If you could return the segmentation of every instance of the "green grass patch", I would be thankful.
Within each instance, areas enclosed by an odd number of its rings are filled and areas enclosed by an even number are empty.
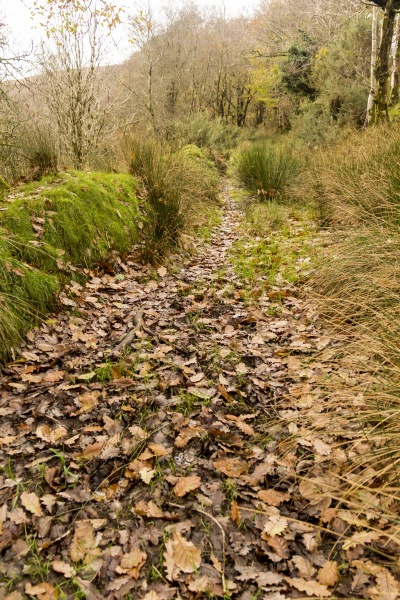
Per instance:
[[[282,287],[299,283],[308,277],[313,267],[318,250],[313,243],[316,227],[311,210],[306,207],[297,208],[280,206],[273,208],[270,204],[248,203],[245,212],[245,221],[242,228],[248,236],[233,245],[229,256],[231,264],[242,285],[241,296],[251,303],[273,290],[275,286]]]
[[[81,279],[100,261],[105,260],[113,253],[125,253],[138,239],[138,207],[135,192],[137,184],[131,176],[99,173],[85,173],[73,171],[46,177],[38,182],[28,184],[14,189],[0,201],[0,358],[4,358],[9,348],[18,342],[22,333],[30,327],[40,315],[44,314],[54,307],[54,295],[62,284],[70,278]]]

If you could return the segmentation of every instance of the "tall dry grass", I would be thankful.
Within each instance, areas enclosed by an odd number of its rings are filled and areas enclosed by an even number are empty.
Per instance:
[[[394,498],[400,491],[400,132],[392,127],[372,129],[362,134],[355,134],[339,143],[314,155],[310,171],[297,193],[317,201],[321,223],[331,226],[337,239],[316,270],[312,283],[319,309],[330,325],[340,331],[346,341],[340,351],[350,357],[354,368],[355,391],[362,400],[344,407],[343,402],[344,394],[337,393],[325,408],[338,434],[346,438],[351,431],[352,444],[346,443],[351,459],[347,468],[353,474],[352,485],[389,486]]]

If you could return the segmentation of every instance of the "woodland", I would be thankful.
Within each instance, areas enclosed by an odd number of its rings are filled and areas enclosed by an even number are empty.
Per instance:
[[[262,0],[251,15],[229,17],[219,7],[206,8],[189,1],[155,10],[150,3],[118,9],[110,0],[25,0],[44,41],[32,48],[16,49],[5,11],[0,20],[0,600],[275,600],[310,599],[397,600],[400,593],[400,0]],[[113,48],[129,42],[130,55],[118,64],[110,64]]]

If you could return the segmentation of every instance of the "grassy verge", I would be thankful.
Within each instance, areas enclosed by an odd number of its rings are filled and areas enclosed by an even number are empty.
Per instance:
[[[24,331],[29,328],[38,316],[55,307],[55,295],[61,284],[70,279],[84,278],[96,264],[107,259],[115,253],[125,253],[138,238],[138,205],[135,193],[137,183],[131,176],[99,173],[83,173],[74,171],[47,177],[38,182],[25,185],[10,191],[0,203],[0,345],[0,358],[4,358],[9,348],[17,342]]]

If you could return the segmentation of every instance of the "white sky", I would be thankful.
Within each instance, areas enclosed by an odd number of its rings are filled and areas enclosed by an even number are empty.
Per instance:
[[[40,25],[36,30],[35,25],[31,18],[29,10],[27,7],[32,3],[31,0],[0,0],[0,8],[1,20],[5,21],[10,30],[13,43],[13,48],[19,50],[26,50],[40,41],[42,33]],[[222,9],[225,7],[227,16],[235,16],[241,14],[251,14],[255,8],[259,6],[262,0],[194,0],[197,5],[201,7],[206,7],[212,5]],[[127,38],[120,29],[117,34],[117,42],[110,50],[108,58],[108,63],[119,63],[126,59],[128,55],[132,52],[132,45],[125,41]],[[137,13],[137,9],[138,3],[134,0],[114,0],[114,4],[120,7],[126,7],[126,15]],[[161,11],[162,7],[166,4],[166,0],[151,0],[151,5],[155,16]],[[172,0],[174,5],[184,5],[187,0]]]

